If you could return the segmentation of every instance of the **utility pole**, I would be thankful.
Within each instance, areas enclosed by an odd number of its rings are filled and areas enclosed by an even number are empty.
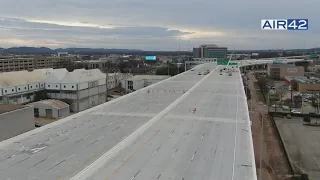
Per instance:
[[[168,77],[170,75],[169,72],[169,59],[167,62],[167,69]]]
[[[292,102],[293,96],[292,85],[292,81],[291,79],[290,84],[291,98],[291,100],[290,103],[291,101],[290,106],[290,115],[292,111],[293,100]]]
[[[180,36],[179,39],[179,47],[178,45],[179,52],[178,65],[178,75],[180,72],[179,73],[180,64],[180,56],[181,58],[180,53]]]
[[[301,94],[301,114],[303,114],[303,96]]]
[[[264,127],[264,123],[263,121],[264,119],[261,112],[259,112],[259,114],[261,122],[261,127],[260,142],[260,165],[259,172],[260,170],[259,175],[259,180],[262,180],[262,158],[263,148],[262,150],[263,146],[263,133],[264,129],[263,125]]]
[[[106,102],[108,102],[108,71],[106,67]]]
[[[267,104],[268,112],[269,114],[269,109],[270,103],[269,105],[270,97],[270,91],[268,89],[267,94],[268,92]]]

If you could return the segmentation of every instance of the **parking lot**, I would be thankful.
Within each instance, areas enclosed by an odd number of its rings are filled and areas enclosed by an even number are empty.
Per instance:
[[[288,153],[292,162],[297,170],[301,169],[308,174],[311,180],[316,180],[320,179],[320,150],[319,152],[320,146],[320,127],[316,127],[308,126],[303,125],[302,118],[295,118],[289,119],[279,118],[275,118],[275,121],[279,129],[282,138]]]
[[[278,102],[275,103],[277,104],[270,104],[270,106],[269,110],[272,112],[284,112],[288,113],[290,112],[290,108],[286,105],[285,106],[279,105],[281,100],[282,104],[286,99],[291,99],[291,92],[289,86],[290,85],[283,81],[274,81],[272,82],[274,91],[276,91],[279,96],[282,96]],[[297,95],[300,96],[302,96],[302,100],[301,102],[302,106],[298,108],[291,108],[292,111],[293,109],[293,113],[303,113],[301,114],[315,113],[317,112],[316,108],[312,106],[311,100],[313,96],[313,94],[302,93],[292,90],[292,95],[293,97]]]

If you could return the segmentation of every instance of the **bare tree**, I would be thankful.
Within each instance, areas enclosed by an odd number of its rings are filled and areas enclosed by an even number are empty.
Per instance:
[[[280,104],[282,104],[282,99],[284,95],[286,88],[286,86],[281,86],[279,90],[278,91],[280,98]]]

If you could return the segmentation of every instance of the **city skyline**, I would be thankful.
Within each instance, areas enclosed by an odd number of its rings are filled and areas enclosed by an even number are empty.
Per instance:
[[[312,0],[304,2],[296,0],[286,0],[280,1],[272,0],[263,2],[251,0],[244,0],[240,2],[235,0],[229,0],[220,2],[188,0],[184,1],[180,0],[155,2],[143,0],[133,0],[103,1],[95,0],[91,1],[75,0],[60,1],[38,0],[25,1],[21,0],[5,0],[0,2],[0,47],[5,48],[19,46],[27,46],[57,48],[77,47],[96,48],[138,49],[145,50],[179,50],[189,50],[202,44],[215,44],[233,49],[281,49],[310,48],[320,45],[320,26],[317,22],[317,7],[320,7],[320,1]],[[309,31],[260,31],[260,19],[279,19],[283,18],[309,18]]]

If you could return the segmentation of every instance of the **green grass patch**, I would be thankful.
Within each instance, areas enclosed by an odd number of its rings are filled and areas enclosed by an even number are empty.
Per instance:
[[[260,89],[259,84],[258,86],[258,82],[254,82],[253,84],[255,89]]]
[[[256,92],[259,98],[259,100],[265,104],[266,104],[266,102],[264,98],[264,96],[265,96],[267,100],[267,93],[263,93],[259,90],[256,91]]]

